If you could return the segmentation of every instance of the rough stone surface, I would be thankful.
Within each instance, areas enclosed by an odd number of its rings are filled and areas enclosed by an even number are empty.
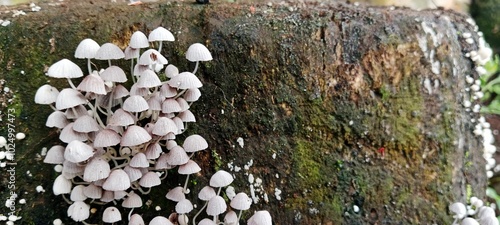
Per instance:
[[[260,200],[251,210],[265,209],[270,211],[275,224],[449,224],[453,221],[446,208],[453,201],[464,201],[468,186],[472,194],[483,197],[486,184],[480,143],[472,133],[473,125],[469,120],[476,116],[465,111],[462,102],[470,97],[466,90],[465,75],[472,74],[473,63],[463,54],[476,48],[460,38],[460,33],[471,32],[473,28],[465,22],[466,16],[448,11],[414,11],[403,8],[368,8],[345,4],[324,5],[319,3],[297,4],[220,4],[200,5],[178,2],[144,4],[136,7],[98,2],[94,4],[85,4],[57,6],[15,19],[11,25],[0,28],[0,75],[14,94],[2,93],[3,98],[14,98],[7,108],[14,111],[16,130],[27,133],[27,138],[16,143],[16,191],[28,204],[16,206],[24,224],[50,224],[53,219],[60,218],[67,224],[73,223],[66,215],[67,205],[61,196],[52,196],[51,185],[58,174],[37,155],[43,148],[57,144],[57,131],[43,127],[50,108],[33,104],[33,97],[37,88],[47,82],[59,88],[66,86],[66,82],[43,76],[48,66],[62,58],[73,59],[73,51],[82,39],[89,37],[100,43],[112,42],[124,48],[130,35],[137,30],[148,32],[160,25],[170,29],[178,40],[164,47],[167,58],[183,71],[195,67],[184,59],[185,50],[192,42],[206,43],[215,60],[201,65],[202,97],[191,109],[199,120],[188,132],[203,135],[209,143],[209,150],[194,157],[203,169],[191,189],[194,194],[205,185],[217,168],[229,170],[228,163],[242,168],[252,162],[248,170],[236,171],[235,190],[250,193],[247,175],[262,179],[262,192],[257,192]],[[152,201],[151,207],[137,209],[149,222],[155,215],[169,215],[175,205],[164,197],[168,189],[182,183],[183,177],[172,175],[169,181],[142,199]],[[8,176],[0,176],[2,199],[8,198]],[[99,223],[102,211],[99,205],[97,210],[87,222]],[[3,123],[7,123],[6,106],[1,106]],[[41,184],[47,192],[38,194],[34,188]],[[281,191],[281,201],[275,197],[276,189]],[[84,68],[84,60],[74,60]],[[264,202],[263,193],[267,194],[269,202]],[[359,206],[360,212],[354,212],[353,206]],[[238,142],[240,137],[244,142],[243,148]],[[244,213],[245,221],[252,213]],[[158,204],[162,211],[153,210]],[[3,125],[2,134],[8,135]]]

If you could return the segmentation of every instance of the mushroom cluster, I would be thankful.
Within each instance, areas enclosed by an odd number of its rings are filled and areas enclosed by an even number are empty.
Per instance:
[[[466,205],[460,202],[456,202],[450,205],[449,208],[450,211],[453,215],[454,221],[452,225],[487,225],[498,225],[499,223],[496,217],[494,208],[484,205],[484,202],[476,197],[471,197],[469,201],[471,205]]]
[[[197,43],[190,46],[186,53],[187,60],[197,63],[193,72],[181,72],[161,54],[162,42],[176,40],[171,32],[161,26],[152,31],[148,37],[139,30],[132,34],[128,48],[123,51],[117,46],[111,43],[99,44],[91,39],[82,40],[75,51],[74,58],[86,60],[87,76],[78,65],[68,59],[63,59],[50,66],[46,75],[53,78],[62,78],[67,80],[70,87],[60,90],[47,84],[42,86],[37,90],[35,98],[36,103],[50,106],[54,111],[47,117],[46,126],[58,130],[61,144],[50,147],[43,162],[57,165],[61,173],[53,182],[53,194],[62,196],[70,205],[66,213],[75,221],[84,223],[90,217],[91,203],[109,204],[103,213],[102,222],[113,223],[124,220],[121,213],[128,209],[128,224],[145,224],[140,214],[132,214],[134,208],[141,208],[143,203],[140,195],[147,195],[152,188],[161,184],[167,176],[168,172],[174,171],[187,176],[183,186],[169,191],[166,197],[177,202],[175,208],[177,215],[169,219],[159,216],[152,219],[149,224],[187,224],[189,220],[187,214],[194,209],[193,204],[184,196],[189,193],[188,184],[189,176],[201,171],[200,167],[193,159],[194,153],[208,149],[208,143],[203,137],[197,134],[188,135],[180,144],[179,135],[185,132],[187,124],[197,121],[190,109],[191,105],[200,98],[202,83],[195,74],[199,67],[199,62],[212,60],[211,53],[204,45]],[[208,201],[207,214],[215,217],[211,222],[218,223],[217,216],[226,211],[225,200],[213,191],[213,199],[204,194],[203,200]],[[220,189],[232,182],[233,178],[228,172],[218,171],[212,178],[211,187]],[[249,200],[242,197],[236,198],[233,209],[244,210],[249,208]],[[114,61],[122,59],[131,61],[129,73],[117,66]],[[105,60],[106,68],[94,68],[92,60]],[[78,86],[73,83],[72,78],[82,78]],[[158,49],[149,48],[156,44]],[[132,78],[130,83],[127,74]]]

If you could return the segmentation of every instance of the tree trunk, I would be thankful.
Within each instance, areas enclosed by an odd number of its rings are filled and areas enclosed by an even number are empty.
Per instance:
[[[163,51],[170,62],[182,70],[192,70],[195,66],[183,58],[187,47],[194,42],[206,43],[215,60],[201,65],[202,97],[191,109],[198,121],[187,129],[188,134],[198,133],[209,141],[209,149],[195,157],[203,169],[196,181],[189,198],[193,199],[216,169],[224,169],[235,175],[234,189],[250,194],[249,174],[263,181],[261,187],[254,185],[257,202],[250,210],[269,210],[276,224],[451,224],[452,218],[446,207],[454,201],[464,201],[468,189],[477,197],[484,197],[486,181],[480,141],[472,133],[474,125],[470,120],[479,116],[467,111],[461,104],[471,96],[466,90],[465,75],[475,74],[474,64],[463,54],[477,48],[464,41],[460,34],[468,31],[477,39],[472,25],[465,22],[467,16],[449,11],[414,11],[404,8],[395,9],[362,7],[346,4],[234,4],[213,3],[205,5],[177,2],[162,2],[132,6],[99,3],[43,7],[43,11],[16,18],[10,26],[0,28],[0,67],[5,69],[1,75],[12,92],[2,92],[1,97],[14,99],[2,106],[3,122],[7,123],[6,105],[15,112],[16,132],[26,132],[27,139],[16,142],[16,193],[27,201],[26,205],[16,205],[22,224],[51,224],[53,219],[60,218],[67,224],[74,223],[65,215],[68,206],[61,197],[52,195],[51,187],[57,173],[38,156],[42,149],[59,143],[57,131],[43,126],[51,108],[34,104],[33,97],[38,87],[48,82],[59,89],[67,86],[66,82],[43,76],[48,66],[63,58],[69,58],[86,69],[85,61],[72,58],[78,43],[85,38],[92,38],[101,44],[111,42],[125,48],[133,31],[140,30],[146,33],[160,25],[173,32],[177,41],[166,44]],[[144,215],[146,222],[156,215],[169,216],[175,204],[164,198],[167,190],[183,182],[184,177],[173,176],[142,200],[152,200],[152,205],[134,211]],[[86,222],[99,223],[102,213],[101,206],[92,206],[100,209]],[[2,176],[3,199],[8,198],[8,177]],[[34,188],[41,184],[47,192],[38,194]],[[244,222],[252,213],[244,213]],[[162,207],[162,211],[154,211],[157,205]],[[121,68],[129,68],[124,61]],[[8,132],[4,124],[3,136]]]

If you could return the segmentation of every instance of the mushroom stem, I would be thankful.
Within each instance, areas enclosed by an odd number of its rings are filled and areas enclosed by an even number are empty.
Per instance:
[[[63,199],[69,204],[71,205],[73,202],[69,200],[68,200],[64,194],[62,194]]]
[[[72,89],[76,90],[76,87],[73,83],[70,78],[66,78],[69,84],[72,88]]]
[[[199,64],[199,61],[196,61],[195,70],[194,68],[193,74],[196,74]]]
[[[102,128],[105,128],[106,127],[99,116],[96,111],[96,108],[91,104],[93,103],[88,102],[87,105],[91,108],[93,115],[93,116],[97,121]]]
[[[239,210],[238,217],[238,223],[240,220],[242,215],[242,211],[244,210]]]
[[[89,74],[92,74],[92,71],[90,58],[88,58],[87,61],[87,65]]]
[[[109,58],[108,61],[109,67],[111,67],[112,66],[111,61]]]
[[[49,104],[49,105],[54,111],[58,111],[56,107],[55,109],[55,107],[53,104]]]
[[[196,219],[200,214],[206,207],[208,203],[208,201],[205,201],[205,204],[203,206],[197,213],[193,218],[193,225],[196,225]]]
[[[187,179],[186,177],[185,183],[183,188],[183,192],[186,194],[189,193],[187,189],[187,186],[190,174],[187,174]]]
[[[159,45],[158,52],[161,52],[162,46],[162,41],[159,41]]]
[[[134,72],[134,58],[131,58],[131,75],[133,83],[136,83]]]
[[[128,216],[128,220],[130,221],[131,216],[134,209],[135,208],[132,208],[129,213]]]

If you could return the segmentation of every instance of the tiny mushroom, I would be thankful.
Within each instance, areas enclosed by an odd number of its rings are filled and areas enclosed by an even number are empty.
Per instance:
[[[102,218],[103,222],[108,223],[114,223],[122,220],[120,211],[115,207],[114,206],[110,206],[104,210]]]
[[[196,72],[198,67],[199,61],[209,61],[213,59],[211,54],[207,48],[202,44],[198,43],[193,43],[188,49],[186,53],[186,59],[192,62],[196,62],[196,66],[193,72],[194,75]]]

